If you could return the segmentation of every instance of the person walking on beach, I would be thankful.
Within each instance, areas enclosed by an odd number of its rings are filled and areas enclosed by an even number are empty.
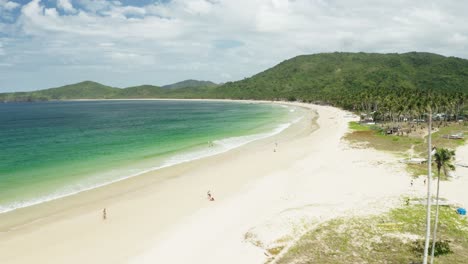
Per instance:
[[[103,220],[106,220],[107,216],[107,212],[105,207],[102,212],[103,213],[102,217],[103,215]]]
[[[207,192],[208,200],[210,201],[214,201],[214,197],[212,196],[210,191]]]

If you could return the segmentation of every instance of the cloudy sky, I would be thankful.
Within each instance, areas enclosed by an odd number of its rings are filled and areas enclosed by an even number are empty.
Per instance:
[[[468,58],[468,1],[448,0],[443,1],[414,0],[410,1],[340,0],[104,0],[0,0],[0,92],[36,90],[87,80],[92,80],[118,87],[145,84],[162,85],[190,78],[220,82],[242,79],[264,70],[284,60],[300,54],[341,51],[390,52],[425,51],[450,56]]]

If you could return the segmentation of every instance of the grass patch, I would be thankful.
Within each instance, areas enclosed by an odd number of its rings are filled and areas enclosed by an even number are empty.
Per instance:
[[[444,136],[461,133],[465,134],[465,137],[468,136],[468,125],[465,123],[451,123],[446,126],[440,126],[438,131],[432,134],[432,141],[433,145],[442,147],[446,148],[455,149],[460,146],[463,146],[466,142],[466,138],[460,139],[449,139],[444,137]],[[425,149],[419,149],[419,151],[425,151]]]
[[[353,122],[349,122],[349,128],[355,131],[367,131],[371,130],[369,126],[367,125],[359,124],[361,123],[357,122],[351,121]]]
[[[432,133],[432,144],[438,147],[442,147],[451,149],[455,149],[460,146],[464,145],[466,142],[466,138],[460,139],[450,139],[446,138],[446,136],[454,134],[462,133],[466,136],[468,136],[468,127],[467,123],[460,123],[451,123],[440,125],[434,124],[434,128],[437,128],[439,131]],[[425,152],[427,147],[424,143],[423,145],[418,146],[414,149],[419,152]],[[423,141],[427,142],[427,135]]]
[[[382,134],[379,130],[369,130],[365,131],[354,131],[345,135],[344,139],[348,140],[353,146],[354,144],[358,145],[361,143],[366,142],[368,146],[373,148],[377,150],[393,152],[403,155],[412,145],[423,145],[424,140],[420,138],[402,136],[390,135],[386,135]]]
[[[407,171],[409,172],[411,176],[416,177],[418,177],[422,175],[425,176],[427,176],[427,171],[428,167],[427,164],[407,164],[406,167]],[[437,175],[437,170],[436,168],[432,168],[434,175]],[[442,177],[441,178],[442,180]]]
[[[415,154],[424,154],[427,150],[427,136],[424,138],[412,136],[390,135],[385,135],[383,132],[385,125],[362,125],[356,122],[350,122],[349,126],[353,131],[347,134],[344,138],[352,143],[356,143],[367,142],[369,147],[372,147],[378,150],[385,151],[404,153],[414,145]],[[443,136],[454,134],[463,133],[468,137],[468,127],[467,123],[460,123],[449,123],[446,125],[440,125],[437,132],[432,134],[432,142],[435,146],[454,149],[465,144],[467,139],[448,139]],[[414,129],[425,130],[428,128],[421,125]],[[436,123],[433,128],[437,128]]]
[[[273,255],[277,255],[283,250],[284,246],[277,246],[279,247],[275,247],[267,249],[267,250],[269,254],[275,256]]]
[[[332,263],[409,263],[422,261],[422,252],[419,248],[425,232],[425,207],[421,205],[410,205],[395,209],[383,215],[368,217],[342,218],[331,220],[304,235],[278,262],[283,264],[288,263],[321,263],[325,264]],[[441,254],[436,259],[436,263],[465,263],[468,256],[468,222],[466,218],[456,214],[454,207],[442,206],[440,210],[440,222],[436,247]]]
[[[427,147],[427,135],[425,138],[413,136],[390,135],[386,135],[382,132],[385,125],[374,125],[370,126],[362,125],[356,122],[350,122],[349,126],[353,131],[345,135],[344,139],[350,142],[352,146],[360,147],[364,146],[373,148],[382,151],[391,152],[399,156],[407,157],[407,151],[413,147],[414,151],[413,157],[426,157]],[[463,133],[468,137],[468,127],[467,123],[458,123],[439,124],[435,123],[434,128],[440,129],[432,135],[432,142],[434,146],[453,149],[466,143],[466,138],[462,139],[448,139],[443,136],[454,134]],[[427,174],[427,165],[408,164],[407,169],[410,174],[415,177]],[[428,128],[421,125],[415,125],[414,130],[422,131]],[[433,165],[433,172],[436,176],[437,171]]]

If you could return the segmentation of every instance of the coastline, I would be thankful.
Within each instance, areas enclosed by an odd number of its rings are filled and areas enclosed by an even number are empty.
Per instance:
[[[75,183],[69,186],[61,186],[55,189],[53,193],[42,194],[35,197],[24,198],[20,200],[21,196],[18,194],[16,201],[0,204],[0,214],[7,213],[16,210],[63,198],[101,187],[144,174],[179,164],[188,162],[220,154],[231,150],[252,142],[276,135],[286,129],[293,123],[298,122],[297,118],[293,117],[295,110],[291,110],[279,104],[273,104],[270,102],[260,102],[264,104],[274,105],[274,108],[281,109],[288,109],[282,111],[287,114],[282,113],[280,118],[272,112],[269,122],[260,124],[255,122],[257,126],[254,131],[251,129],[234,134],[221,136],[211,135],[210,140],[210,147],[205,146],[206,141],[198,141],[196,145],[173,152],[169,154],[162,155],[158,155],[151,159],[145,157],[145,159],[140,161],[133,160],[133,163],[125,164],[113,164],[107,167],[102,167],[93,171],[92,168],[86,173],[92,176],[94,179],[89,180],[85,183]],[[100,101],[100,100],[86,100],[82,101]],[[54,169],[59,173],[62,169]],[[134,158],[135,156],[126,155],[130,158]],[[241,102],[244,104],[254,102]],[[153,148],[158,148],[161,146],[157,145]],[[127,148],[124,152],[129,152]],[[107,179],[105,180],[95,180],[97,179]],[[167,100],[170,101],[178,101],[176,100]],[[224,103],[225,101],[217,101]],[[45,175],[49,174],[42,172]]]
[[[178,165],[158,171],[157,175],[150,173],[62,199],[12,212],[8,217],[1,217],[0,263],[238,263],[264,263],[267,258],[266,248],[288,238],[288,244],[313,225],[335,217],[381,213],[400,203],[400,195],[413,193],[408,175],[393,156],[370,149],[354,149],[340,139],[348,130],[348,123],[352,118],[345,117],[347,112],[333,107],[294,103],[290,104],[309,108],[308,116],[276,136],[256,141],[218,155]],[[206,190],[211,190],[217,201],[209,202],[206,198]],[[102,221],[102,208],[107,208],[107,219]],[[40,219],[30,217],[48,213]],[[272,151],[278,142],[277,152]],[[416,183],[416,188],[424,188]]]
[[[140,176],[127,179],[94,189],[88,190],[80,193],[44,203],[11,211],[0,215],[0,232],[2,235],[0,241],[0,254],[5,257],[3,250],[12,248],[12,241],[20,236],[30,234],[36,230],[45,226],[52,226],[65,219],[87,216],[97,213],[97,219],[100,220],[100,210],[110,204],[119,203],[124,203],[127,198],[132,197],[137,191],[139,196],[144,196],[153,191],[165,188],[163,185],[168,185],[168,182],[179,181],[189,171],[195,168],[211,166],[221,160],[225,162],[233,157],[237,157],[249,149],[258,147],[263,148],[275,141],[282,139],[286,140],[304,132],[304,127],[299,129],[290,127],[279,134],[264,138],[255,141],[223,153],[193,161],[188,162],[146,173]],[[197,203],[204,202],[206,190],[203,186],[201,193],[197,194]],[[239,185],[244,184],[247,179],[245,178],[232,181]],[[301,121],[291,126],[301,126],[305,123]],[[155,195],[162,199],[166,196],[171,196],[166,194]],[[115,212],[109,207],[109,218]],[[198,205],[192,209],[198,209]],[[254,101],[250,103],[260,103]],[[272,103],[270,102],[260,102],[263,103]],[[161,223],[161,227],[165,226]],[[8,259],[10,261],[15,258]],[[229,190],[226,193],[228,196]]]

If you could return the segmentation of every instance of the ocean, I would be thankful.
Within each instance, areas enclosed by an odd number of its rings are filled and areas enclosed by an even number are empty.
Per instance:
[[[150,100],[129,100],[113,101],[78,101],[19,103],[0,104],[0,213],[6,212],[66,196],[101,186],[150,171],[221,153],[253,141],[279,133],[290,125],[298,116],[298,108],[269,104],[234,102]]]

